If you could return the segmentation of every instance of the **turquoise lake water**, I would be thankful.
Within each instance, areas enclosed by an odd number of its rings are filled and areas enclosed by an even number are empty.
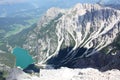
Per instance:
[[[17,47],[13,49],[13,53],[16,57],[16,66],[19,66],[24,69],[25,68],[30,64],[31,64],[35,61],[32,59],[32,57],[27,50]]]

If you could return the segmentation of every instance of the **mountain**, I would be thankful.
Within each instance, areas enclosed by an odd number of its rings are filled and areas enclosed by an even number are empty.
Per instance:
[[[101,6],[97,4],[77,4],[72,8],[68,9],[52,8],[47,11],[45,15],[44,14],[38,23],[37,27],[35,28],[27,35],[26,44],[23,45],[23,47],[30,51],[30,52],[36,59],[39,65],[40,64],[44,64],[44,63],[61,66],[66,66],[70,64],[70,62],[80,58],[87,57],[89,57],[99,52],[109,46],[115,39],[120,30],[120,11],[115,9],[103,6]],[[113,48],[111,47],[109,47],[107,51],[108,54]]]
[[[120,0],[102,0],[100,1],[104,4],[111,4],[116,5],[120,4]]]
[[[102,5],[107,6],[112,8],[119,9],[120,11],[120,0],[100,0],[99,4],[100,3]]]
[[[11,44],[9,45],[13,47],[17,46],[21,47],[21,46],[23,43],[25,39],[25,37],[22,37],[22,39],[18,38],[19,37],[23,34],[27,34],[29,32],[30,28],[34,28],[32,26],[37,23],[41,15],[48,9],[53,6],[58,7],[67,8],[77,3],[78,2],[79,2],[78,0],[74,0],[71,2],[69,2],[69,0],[66,1],[69,3],[65,3],[67,2],[63,0],[64,1],[58,0],[59,1],[49,0],[42,1],[34,0],[35,1],[31,0],[27,1],[28,0],[21,1],[17,1],[11,0],[13,1],[0,1],[0,39],[1,37],[0,42],[0,50],[8,51],[8,47],[7,49],[6,44]],[[59,4],[56,3],[61,3]],[[47,4],[49,5],[46,5]]]
[[[1,8],[0,15],[1,17],[12,16],[12,14],[24,11],[32,9],[34,9],[34,6],[28,3],[21,3],[17,4],[8,4],[0,5],[0,10]]]
[[[51,8],[41,17],[39,21],[35,27],[29,29],[27,33],[23,33],[20,37],[16,35],[17,37],[14,42],[21,40],[21,37],[23,42],[21,43],[20,41],[19,45],[23,46],[23,48],[27,49],[36,61],[35,65],[33,64],[32,64],[25,69],[25,72],[22,71],[22,69],[16,68],[11,69],[9,75],[6,79],[7,80],[12,80],[14,79],[21,80],[28,79],[26,80],[36,79],[34,80],[40,79],[45,80],[50,79],[54,79],[56,80],[56,77],[60,79],[69,79],[67,80],[76,79],[87,79],[91,80],[97,76],[98,79],[106,79],[106,77],[112,80],[114,79],[119,80],[118,76],[119,72],[118,70],[111,70],[112,69],[119,69],[120,71],[120,47],[119,49],[120,43],[119,33],[120,31],[120,10],[106,6],[101,5],[97,4],[78,4],[73,7],[69,9]],[[58,68],[62,67],[79,68],[86,68],[84,69],[71,69],[67,68],[55,69],[40,69],[40,73],[36,73],[34,71],[34,69],[38,69],[42,67],[46,68]],[[14,37],[9,41],[13,44],[12,41]],[[109,70],[111,71],[104,72],[100,72],[103,71],[107,71],[105,70]],[[87,68],[91,67],[96,69]],[[60,74],[63,75],[59,78]],[[34,73],[36,74],[30,74]],[[42,65],[45,64],[47,65]],[[92,74],[91,72],[92,69]],[[29,73],[24,73],[27,72]],[[95,77],[92,76],[94,75]]]
[[[43,1],[33,0],[35,1],[31,0],[27,1],[28,0],[18,1],[13,0],[11,1],[0,1],[0,39],[1,37],[0,42],[0,50],[8,51],[6,47],[5,47],[8,42],[12,47],[19,46],[20,48],[23,43],[20,42],[25,40],[22,39],[24,38],[18,40],[17,38],[16,40],[16,35],[18,36],[22,36],[21,35],[20,33],[24,34],[23,33],[27,34],[29,29],[28,28],[32,28],[30,27],[37,23],[40,17],[44,14],[46,10],[54,6],[55,7],[63,8],[67,8],[71,7],[77,3],[79,2],[84,3],[94,3],[98,1],[96,0],[86,0],[82,1],[76,0],[68,1],[70,0],[63,1],[65,0],[56,0],[58,1],[52,0],[47,0]],[[25,32],[26,30],[27,29],[27,32]],[[4,45],[4,49],[3,47]],[[18,45],[19,44],[21,45]]]

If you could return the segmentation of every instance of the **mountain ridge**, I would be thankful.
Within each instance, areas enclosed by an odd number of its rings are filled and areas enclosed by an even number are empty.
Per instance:
[[[72,8],[64,10],[62,8],[61,10],[54,8],[49,9],[46,13],[41,19],[38,23],[38,26],[28,35],[28,39],[26,41],[26,45],[25,43],[24,48],[29,49],[31,53],[35,53],[31,55],[36,55],[39,64],[40,63],[46,63],[46,61],[53,57],[58,55],[60,50],[62,47],[65,48],[72,46],[73,48],[67,51],[69,52],[65,53],[67,54],[64,59],[66,59],[60,62],[62,63],[66,63],[72,60],[74,60],[74,58],[77,58],[85,56],[88,57],[92,55],[101,50],[112,43],[119,32],[120,28],[119,22],[120,20],[120,15],[119,17],[120,11],[118,10],[116,10],[108,7],[104,7],[97,4],[78,4]],[[75,55],[77,55],[79,51],[78,47],[79,48],[86,48],[85,52],[80,56],[75,57]]]

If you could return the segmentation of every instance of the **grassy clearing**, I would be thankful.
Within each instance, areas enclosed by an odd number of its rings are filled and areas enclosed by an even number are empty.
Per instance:
[[[12,68],[15,66],[15,60],[16,60],[14,55],[10,53],[0,53],[0,64],[4,64]]]
[[[29,28],[29,26],[30,28],[32,24],[36,23],[38,19],[31,19],[24,21],[28,24],[15,24],[11,25],[12,29],[13,30],[8,31],[5,36],[5,38],[6,38],[19,33],[25,29]]]

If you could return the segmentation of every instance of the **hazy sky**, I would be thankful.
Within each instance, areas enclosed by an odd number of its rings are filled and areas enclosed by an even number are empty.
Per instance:
[[[17,3],[26,2],[28,0],[0,0],[0,4],[4,4],[13,3]]]
[[[64,1],[69,1],[67,0],[4,0],[0,0],[0,4],[12,4],[17,3],[30,2],[42,2],[40,3],[45,2],[50,2],[51,1],[51,2]],[[88,2],[92,3],[93,2],[100,1],[98,0],[69,0],[70,1],[78,1],[83,3],[86,2],[84,3]]]
[[[55,5],[59,4],[57,5],[61,4],[66,5],[72,3],[97,3],[95,2],[102,1],[104,3],[109,3],[107,2],[112,3],[116,3],[114,2],[118,3],[119,2],[120,4],[120,0],[0,0],[0,5],[7,4],[11,4],[24,3],[30,3],[34,4],[34,3],[38,5],[44,5],[45,7],[46,4],[49,5],[52,3],[57,4]]]
[[[4,4],[11,3],[19,3],[30,2],[39,1],[41,0],[0,0],[0,4]]]

